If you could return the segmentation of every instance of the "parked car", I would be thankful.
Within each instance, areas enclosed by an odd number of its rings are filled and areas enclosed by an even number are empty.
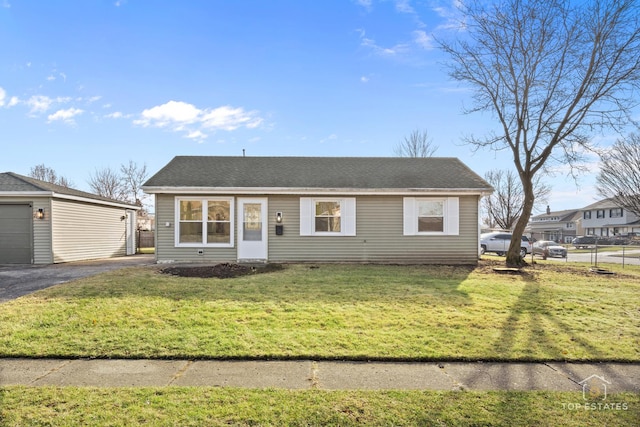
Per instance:
[[[488,252],[493,252],[500,256],[504,255],[508,251],[512,237],[512,233],[498,232],[493,232],[491,233],[483,233],[480,240],[481,246],[481,254]],[[529,253],[531,253],[531,244],[527,236],[522,236],[520,255],[524,258]]]
[[[541,240],[535,242],[532,250],[534,255],[539,255],[545,257],[558,257],[565,258],[567,255],[567,249],[564,247],[553,241],[545,240]]]
[[[596,245],[596,236],[589,235],[591,236],[579,236],[574,239],[573,239],[572,243],[577,249],[584,248],[588,248]]]

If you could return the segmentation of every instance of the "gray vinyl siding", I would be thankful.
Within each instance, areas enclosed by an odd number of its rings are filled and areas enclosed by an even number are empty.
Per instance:
[[[52,204],[52,219],[53,259],[55,263],[120,256],[126,256],[126,222],[120,219],[127,211],[123,208],[113,207],[88,203],[58,199],[53,199]]]
[[[476,264],[478,257],[478,196],[464,196],[459,199],[460,228],[458,236],[403,236],[403,196],[356,196],[356,236],[300,236],[299,197],[287,196],[270,196],[269,201],[269,218],[275,218],[275,212],[283,212],[284,235],[275,236],[275,227],[269,226],[269,260],[273,262],[298,261],[303,262],[365,262],[388,263],[468,264]]]
[[[355,262],[400,263],[463,264],[476,264],[478,259],[478,196],[459,196],[459,235],[437,236],[403,236],[403,196],[356,196],[356,236],[300,236],[300,196],[268,196],[268,256],[270,262]],[[175,195],[157,194],[156,199],[156,209],[157,227],[156,254],[158,262],[228,262],[237,260],[235,243],[233,248],[200,248],[205,252],[201,255],[197,254],[199,248],[175,248]],[[280,236],[275,235],[275,212],[283,212],[284,235]],[[237,223],[235,233],[237,239]]]
[[[38,199],[33,201],[33,218],[35,218],[35,214],[40,208],[44,209],[45,216],[43,220],[33,219],[33,236],[34,240],[33,251],[33,264],[49,264],[53,263],[52,243],[52,221],[51,198],[46,198],[44,199]]]

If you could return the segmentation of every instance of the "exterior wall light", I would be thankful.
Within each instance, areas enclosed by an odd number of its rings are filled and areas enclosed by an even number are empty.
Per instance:
[[[283,220],[283,216],[282,212],[276,212],[276,218],[275,216],[276,223],[281,224]]]
[[[36,213],[36,218],[40,220],[43,220],[45,216],[45,213],[43,208],[39,208]]]

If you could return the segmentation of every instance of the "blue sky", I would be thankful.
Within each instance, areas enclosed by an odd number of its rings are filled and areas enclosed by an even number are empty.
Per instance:
[[[432,39],[432,35],[449,36],[456,30],[454,1],[438,0],[216,1],[89,0],[59,1],[0,0],[0,113],[1,145],[0,170],[28,174],[31,167],[44,163],[87,192],[90,175],[100,169],[135,161],[154,173],[176,155],[241,155],[243,149],[252,156],[393,156],[393,146],[414,130],[425,128],[439,147],[436,156],[456,156],[482,176],[488,169],[513,167],[509,153],[488,150],[474,153],[461,142],[464,135],[481,135],[496,125],[489,115],[462,115],[462,107],[469,104],[469,92],[446,76],[442,64],[444,58]],[[561,172],[547,181],[555,188],[549,204],[555,210],[586,206],[594,201],[593,175],[582,176],[579,188]]]

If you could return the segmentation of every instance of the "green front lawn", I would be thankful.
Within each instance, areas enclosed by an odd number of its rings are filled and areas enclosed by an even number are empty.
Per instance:
[[[423,391],[331,391],[249,390],[222,388],[151,388],[99,389],[93,388],[9,387],[0,389],[0,424],[10,426],[87,426],[91,425],[128,426],[137,425],[160,426],[216,426],[239,425],[282,426],[345,426],[368,425],[391,426],[551,426],[577,427],[592,426],[636,426],[640,415],[640,398],[639,394],[623,393],[608,396],[608,406],[585,406],[581,393],[537,392],[445,392]]]
[[[640,270],[627,267],[614,276],[591,275],[585,265],[539,262],[520,276],[495,274],[486,260],[478,267],[349,265],[286,265],[284,270],[232,279],[180,278],[159,273],[157,267],[126,269],[54,287],[1,305],[0,314],[0,356],[146,358],[268,358],[438,360],[581,360],[640,361]]]

